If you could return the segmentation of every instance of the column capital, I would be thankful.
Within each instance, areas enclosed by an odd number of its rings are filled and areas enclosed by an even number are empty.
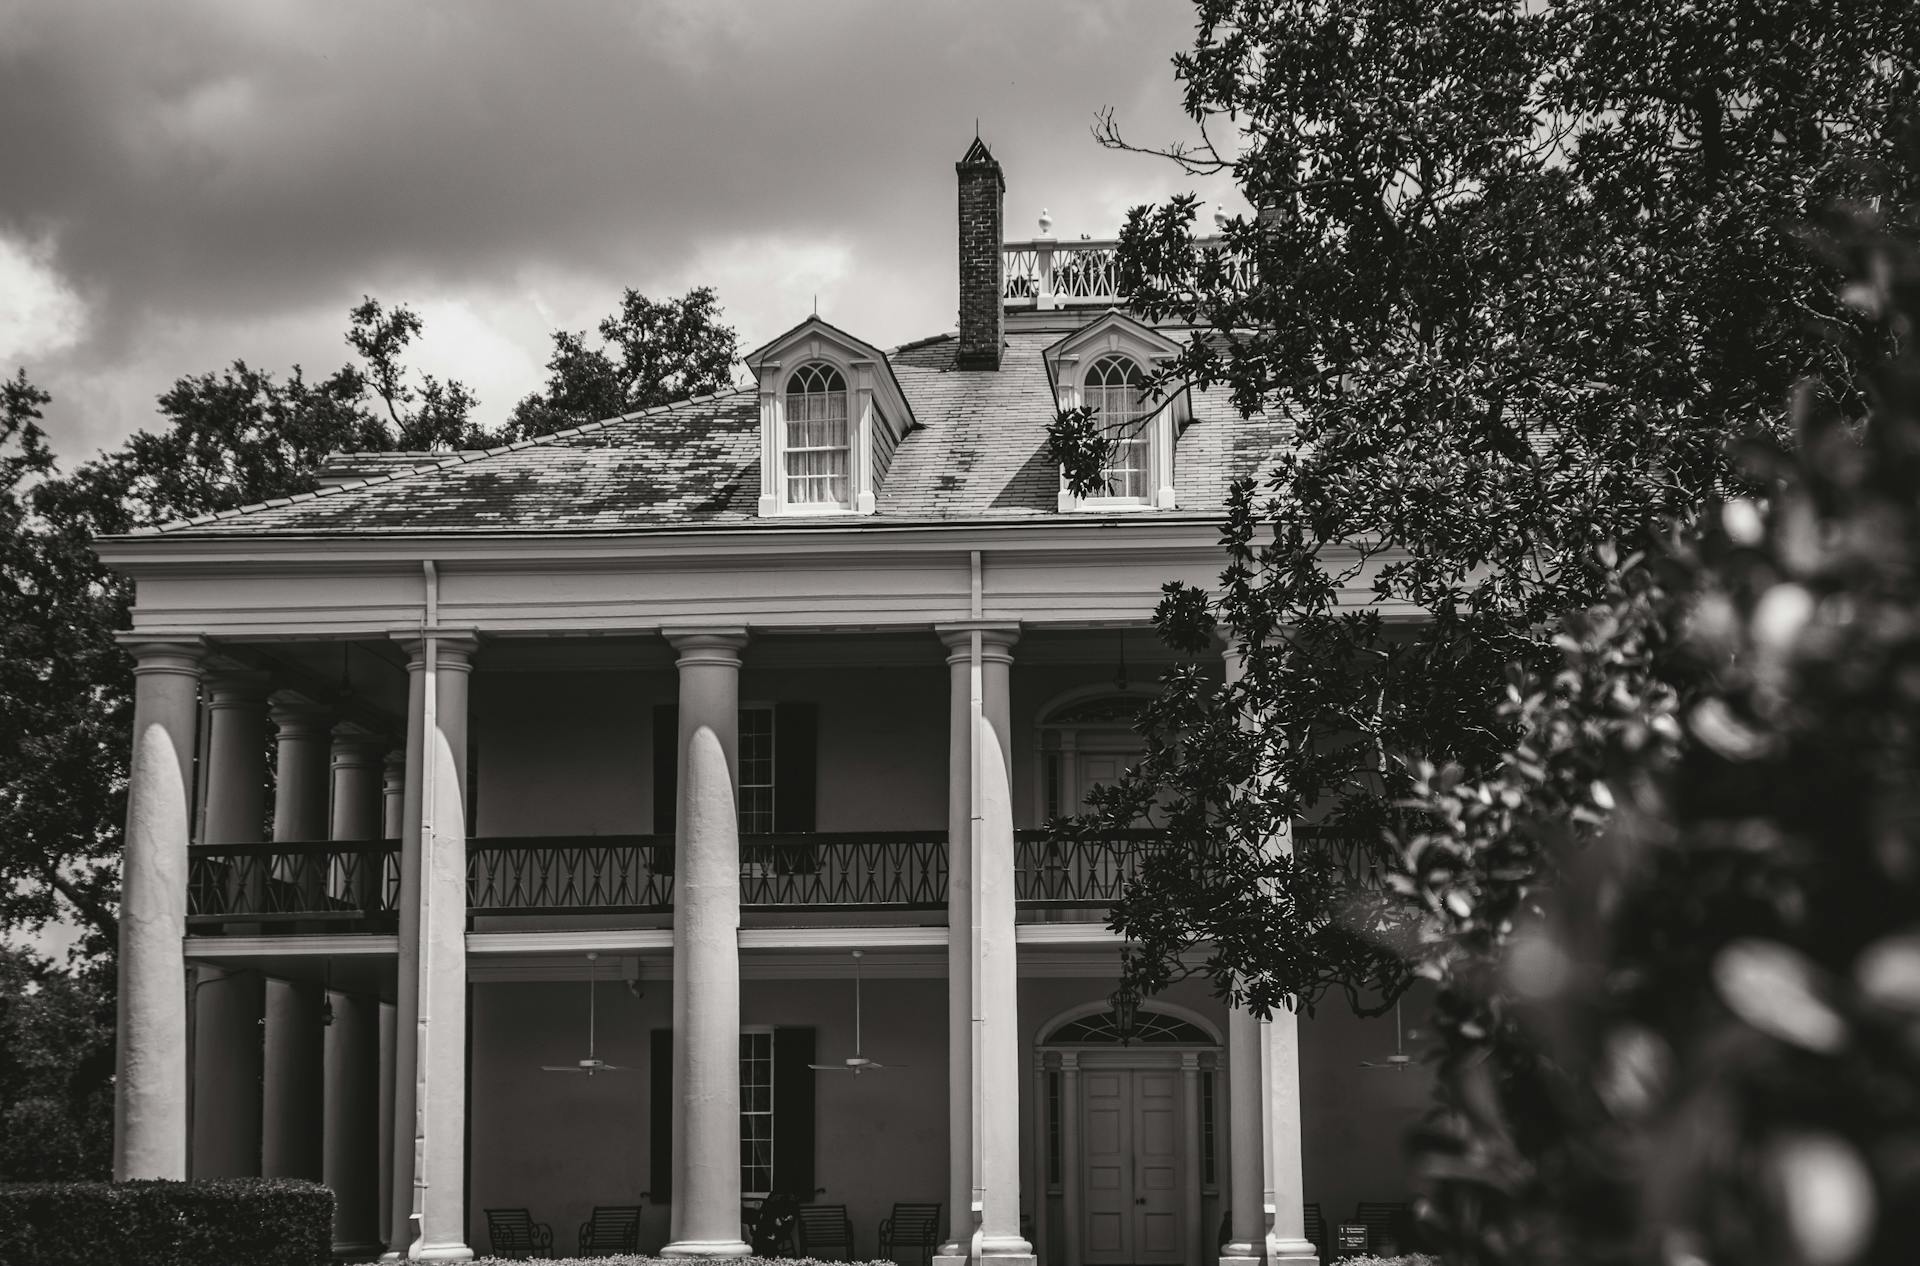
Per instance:
[[[741,652],[748,642],[748,632],[743,626],[722,626],[707,628],[662,628],[661,634],[678,653],[677,666],[704,664],[738,667]]]
[[[206,673],[207,703],[210,708],[258,707],[265,704],[273,685],[271,674],[262,671],[246,669],[213,668]]]
[[[1021,627],[1017,621],[966,620],[935,625],[934,630],[948,650],[947,660],[950,664],[964,661],[971,656],[971,633],[981,633],[983,657],[998,662],[1011,663],[1011,648],[1019,639]]]
[[[330,709],[294,691],[282,690],[273,693],[269,698],[269,718],[276,727],[278,738],[287,739],[323,737],[330,733],[332,722],[332,713]]]
[[[426,641],[430,638],[437,643],[436,656],[437,667],[444,671],[471,671],[473,657],[479,647],[479,638],[476,631],[470,628],[451,628],[443,626],[423,633],[420,629],[396,631],[391,636],[409,656],[407,670],[411,672],[424,670]]]
[[[135,661],[135,675],[172,673],[200,677],[207,652],[206,639],[196,636],[168,638],[127,631],[115,634],[115,640]]]

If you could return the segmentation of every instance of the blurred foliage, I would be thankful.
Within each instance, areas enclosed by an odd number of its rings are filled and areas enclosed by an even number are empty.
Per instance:
[[[1505,1028],[1504,1040],[1449,1045],[1447,1102],[1427,1128],[1429,1180],[1458,1262],[1732,1262],[1786,1266],[1908,1262],[1920,1237],[1920,341],[1920,231],[1862,215],[1822,233],[1819,245],[1853,279],[1843,292],[1867,328],[1842,342],[1870,408],[1863,422],[1815,380],[1795,393],[1793,445],[1748,444],[1738,457],[1761,495],[1723,501],[1691,531],[1624,565],[1607,600],[1568,624],[1562,668],[1548,680],[1517,684],[1506,705],[1523,738],[1496,774],[1476,781],[1426,768],[1417,801],[1431,827],[1408,839],[1409,888],[1427,902],[1429,944],[1481,976],[1479,996],[1456,990],[1455,1007]],[[1532,842],[1553,884],[1516,882],[1495,860]]]

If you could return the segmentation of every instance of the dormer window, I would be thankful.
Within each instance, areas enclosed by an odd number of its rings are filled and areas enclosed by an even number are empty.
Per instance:
[[[1097,360],[1088,370],[1083,386],[1083,405],[1097,410],[1095,420],[1112,442],[1111,462],[1102,470],[1106,478],[1105,497],[1141,501],[1148,499],[1151,446],[1145,423],[1149,409],[1145,396],[1146,376],[1137,363],[1126,356],[1110,355]]]
[[[1143,511],[1175,508],[1174,466],[1176,438],[1191,416],[1191,404],[1184,386],[1174,382],[1152,391],[1149,386],[1182,349],[1164,334],[1117,310],[1112,311],[1061,339],[1043,353],[1058,410],[1085,408],[1093,411],[1092,424],[1112,446],[1102,470],[1103,482],[1084,497],[1073,493],[1062,471],[1057,508],[1063,512]]]
[[[785,501],[792,507],[850,508],[850,444],[847,382],[838,369],[822,361],[801,365],[789,381],[785,397]]]
[[[762,517],[877,513],[879,493],[899,444],[917,424],[884,353],[814,316],[743,358],[758,381],[760,410],[760,493],[757,512]]]

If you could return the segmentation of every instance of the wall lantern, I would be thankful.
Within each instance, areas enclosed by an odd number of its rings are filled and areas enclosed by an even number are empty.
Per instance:
[[[1109,995],[1107,1000],[1114,1016],[1115,1025],[1122,1045],[1129,1045],[1135,1030],[1135,1023],[1142,998],[1138,991],[1124,983]]]

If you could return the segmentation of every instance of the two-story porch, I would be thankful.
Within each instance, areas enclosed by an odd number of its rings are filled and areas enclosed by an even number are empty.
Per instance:
[[[955,918],[954,857],[971,860],[974,677],[970,630],[730,635],[736,835],[723,914],[732,910],[739,1104],[722,1123],[740,1194],[789,1190],[848,1205],[862,1254],[895,1200],[939,1201],[968,1235],[980,1184],[955,1152],[954,1106],[976,1113],[974,1075],[955,1067],[952,1013],[992,946]],[[675,927],[692,841],[683,834],[683,652],[661,637],[444,639],[435,676],[465,684],[436,698],[436,729],[465,714],[459,840],[433,835],[438,857],[460,860],[457,918],[464,1031],[445,1072],[460,1083],[423,1127],[454,1135],[458,1182],[437,1181],[427,1194],[467,1245],[486,1245],[484,1209],[523,1205],[561,1229],[562,1247],[596,1204],[646,1203],[643,1244],[666,1244],[689,1158],[674,1162],[674,1043],[708,996],[676,972]],[[421,921],[419,888],[407,893],[408,827],[424,810],[424,648],[412,638],[227,643],[202,663],[184,954],[191,965],[189,1173],[313,1176],[337,1187],[342,1250],[413,1240],[419,1135],[404,1110],[403,972],[425,981],[444,973],[402,961],[403,924]],[[1121,1046],[1110,1016],[1117,947],[1103,920],[1129,874],[1164,846],[1150,830],[1072,847],[1051,844],[1039,825],[1118,773],[1137,749],[1130,711],[1165,662],[1139,628],[1014,629],[984,628],[981,709],[1004,709],[1007,839],[1014,1082],[977,1110],[1005,1113],[1020,1223],[1051,1262],[1189,1262],[1211,1259],[1233,1191],[1232,1132],[1268,1128],[1273,1072],[1256,1041],[1236,1082],[1228,1013],[1194,983],[1143,1005],[1153,1039]],[[1351,1097],[1309,1095],[1302,1142],[1320,1186],[1294,1189],[1336,1207],[1402,1193],[1377,1175],[1397,1168],[1395,1104]],[[1335,1083],[1388,1038],[1324,1019],[1302,1025],[1302,1075]],[[858,1076],[810,1070],[856,1053],[853,949],[861,950],[861,1052],[890,1066]],[[591,987],[594,1056],[623,1070],[586,1076],[548,1071],[586,1058]],[[1243,1166],[1264,1210],[1272,1163],[1263,1146]],[[958,887],[992,886],[969,868]]]

